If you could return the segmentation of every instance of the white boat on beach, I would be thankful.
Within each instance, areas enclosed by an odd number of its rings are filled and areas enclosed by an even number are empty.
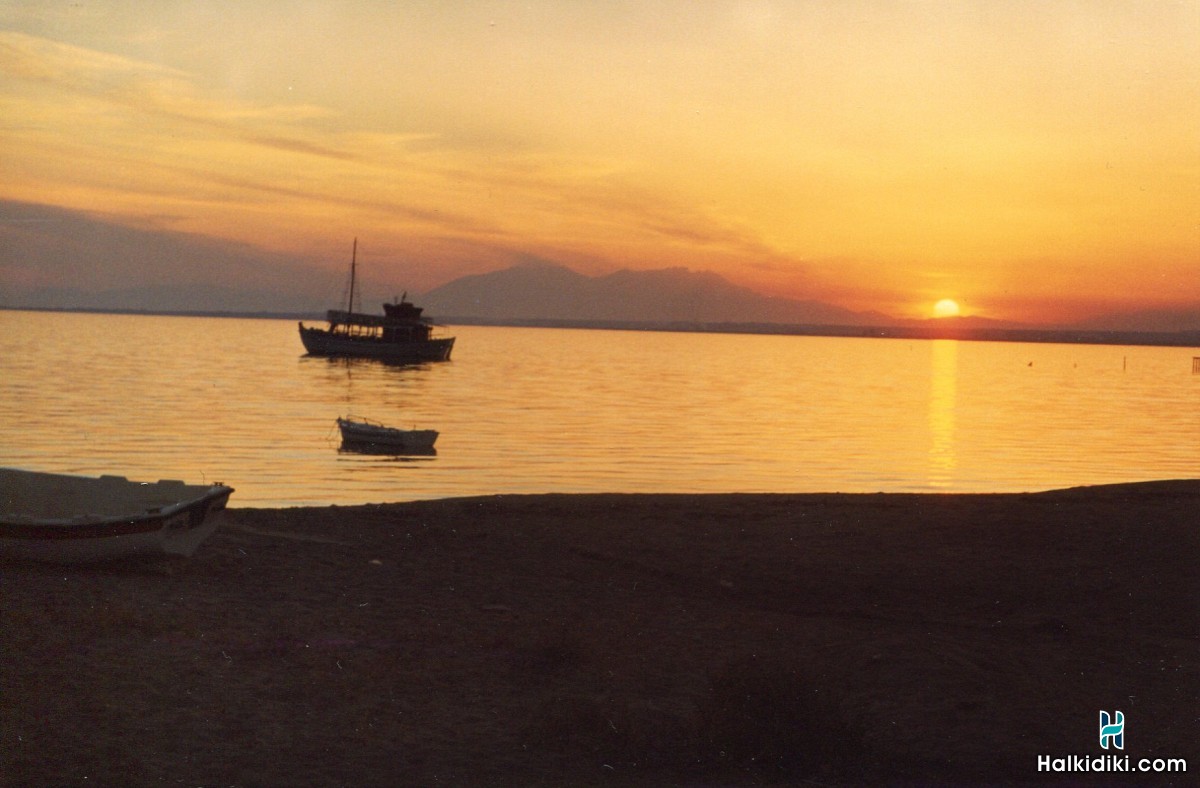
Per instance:
[[[135,482],[119,476],[90,477],[0,468],[0,553],[36,560],[64,563],[87,563],[135,557],[191,556],[202,541],[215,531],[233,488],[220,484],[189,485],[181,481]]]
[[[384,454],[434,454],[434,444],[439,434],[436,430],[423,429],[403,430],[358,417],[339,418],[337,423],[342,435],[342,448],[349,451]]]

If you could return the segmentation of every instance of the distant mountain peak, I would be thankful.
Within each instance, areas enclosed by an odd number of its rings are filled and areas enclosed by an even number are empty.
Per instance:
[[[803,301],[766,296],[732,283],[714,271],[694,270],[679,266],[647,270],[622,269],[600,276],[588,276],[556,264],[534,261],[497,271],[463,277],[433,290],[422,297],[429,313],[448,318],[504,320],[558,320],[679,323],[736,323],[865,325],[879,322],[876,314],[865,315],[818,301]]]

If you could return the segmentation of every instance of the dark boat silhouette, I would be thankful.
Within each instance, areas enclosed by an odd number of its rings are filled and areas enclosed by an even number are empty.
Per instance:
[[[341,356],[375,358],[398,362],[448,361],[456,338],[434,335],[435,328],[429,319],[422,317],[422,309],[407,301],[406,294],[394,304],[384,304],[384,315],[367,314],[353,311],[357,244],[355,239],[352,255],[350,287],[346,310],[328,310],[327,315],[328,328],[307,327],[301,322],[299,328],[301,341],[309,354],[317,356]]]

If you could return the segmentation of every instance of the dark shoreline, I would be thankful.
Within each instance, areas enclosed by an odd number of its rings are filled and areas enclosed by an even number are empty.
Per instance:
[[[1037,756],[1097,755],[1097,710],[1123,711],[1130,757],[1199,759],[1197,631],[1200,614],[1200,481],[1173,481],[1015,494],[609,495],[498,496],[348,507],[230,510],[228,521],[189,561],[82,569],[0,562],[4,625],[0,633],[0,784],[60,784],[415,785],[726,785],[906,781],[916,784],[1104,781],[1093,774],[1038,774]]]
[[[964,341],[1178,347],[1200,348],[1200,330],[1169,332],[1064,328],[1007,328],[948,326],[939,325],[891,326],[800,325],[750,322],[723,322],[719,323],[606,320],[496,319],[448,316],[438,318],[439,324],[514,327],[665,332],[805,336],[918,340],[950,339]],[[67,308],[35,308],[0,306],[0,310],[100,314],[258,319],[301,321],[322,321],[325,313],[299,312],[242,312]]]

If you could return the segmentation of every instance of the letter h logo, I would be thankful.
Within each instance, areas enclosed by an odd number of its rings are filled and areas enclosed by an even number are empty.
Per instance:
[[[1123,749],[1124,737],[1124,714],[1120,711],[1115,711],[1111,719],[1107,712],[1099,711],[1099,740],[1101,748],[1108,749],[1110,741],[1115,749]]]

